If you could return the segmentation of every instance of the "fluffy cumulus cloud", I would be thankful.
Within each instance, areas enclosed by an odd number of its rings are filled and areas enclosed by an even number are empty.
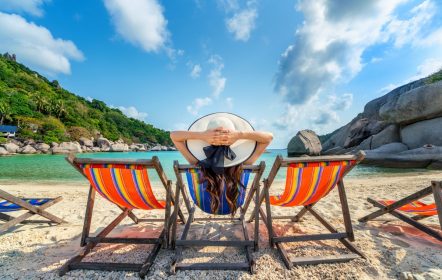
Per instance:
[[[46,2],[50,2],[50,0],[1,0],[0,3],[0,11],[9,12],[20,13],[20,14],[24,13],[39,17],[43,16],[44,12],[42,8],[43,4]]]
[[[339,121],[337,111],[348,109],[354,97],[350,94],[344,94],[339,97],[330,94],[335,86],[349,81],[359,73],[367,62],[363,61],[363,54],[369,48],[378,44],[392,43],[392,47],[398,48],[405,45],[416,46],[427,41],[436,41],[437,30],[429,33],[424,32],[434,16],[434,3],[430,0],[421,1],[408,13],[406,18],[398,18],[395,9],[407,0],[396,0],[386,1],[320,0],[316,1],[300,0],[295,8],[304,15],[304,23],[296,30],[294,43],[286,48],[281,56],[274,82],[274,88],[288,104],[283,116],[274,125],[279,128],[292,124],[287,115],[296,115],[298,121],[303,120],[307,123],[315,125],[326,125]],[[325,106],[316,100],[325,100],[331,101]],[[307,113],[310,109],[315,110],[315,117]],[[304,115],[295,113],[306,111]]]
[[[127,116],[131,118],[137,119],[143,121],[147,118],[148,114],[146,112],[142,112],[138,111],[134,106],[125,107],[121,106],[117,108]]]
[[[257,6],[257,2],[254,0],[243,1],[235,0],[218,0],[218,4],[225,12],[227,14],[226,23],[227,30],[232,33],[235,39],[241,41],[248,41],[254,28],[256,24],[256,20],[258,16]]]
[[[104,0],[105,6],[111,18],[117,32],[123,39],[147,52],[156,52],[165,47],[169,37],[169,32],[167,28],[167,21],[163,13],[163,8],[157,0]],[[172,49],[166,48],[167,54]]]
[[[191,69],[190,76],[194,79],[198,78],[200,76],[202,69],[202,67],[198,64],[194,64],[196,65],[193,65]]]
[[[227,79],[223,76],[222,71],[223,67],[224,69],[224,64],[221,57],[217,55],[212,55],[208,62],[212,65],[212,68],[208,76],[209,84],[210,85],[212,89],[212,93],[213,97],[217,98],[224,90],[226,83]]]
[[[258,15],[256,8],[248,8],[234,14],[231,18],[227,19],[226,23],[228,31],[231,32],[236,40],[244,41],[248,41],[250,37],[251,32],[255,27],[255,22]]]
[[[187,106],[187,111],[193,115],[197,115],[200,109],[203,107],[210,105],[212,102],[212,98],[208,97],[203,97],[205,98],[196,98],[192,103],[192,105]]]
[[[187,111],[193,115],[197,115],[202,108],[207,106],[212,105],[214,100],[218,100],[220,95],[224,90],[226,85],[227,79],[222,72],[224,65],[222,57],[218,55],[213,55],[208,59],[207,63],[211,68],[209,73],[207,77],[209,85],[211,89],[211,95],[204,97],[199,97],[193,100],[192,104],[187,106]],[[228,97],[225,101],[225,106],[229,107],[233,106],[233,99]],[[195,68],[196,64],[189,63],[188,65],[192,68],[192,73]]]
[[[72,41],[59,38],[54,38],[50,31],[44,27],[28,21],[19,15],[12,14],[8,14],[0,12],[0,53],[8,52],[17,54],[17,59],[32,68],[36,68],[49,74],[55,74],[60,73],[69,74],[71,69],[71,60],[82,61],[84,58],[82,53]]]

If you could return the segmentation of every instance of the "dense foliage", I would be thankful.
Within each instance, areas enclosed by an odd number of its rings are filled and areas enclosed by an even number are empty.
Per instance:
[[[432,74],[426,78],[426,82],[429,84],[434,83],[440,81],[442,81],[442,69]]]
[[[111,140],[123,139],[127,142],[135,142],[139,143],[154,142],[166,145],[171,144],[169,133],[144,122],[125,116],[120,110],[108,107],[103,101],[95,100],[89,101],[62,88],[55,80],[51,82],[44,77],[7,57],[0,55],[0,124],[11,124],[20,126],[19,136],[47,142],[57,142],[69,140],[77,140],[81,137],[95,137],[100,134]]]

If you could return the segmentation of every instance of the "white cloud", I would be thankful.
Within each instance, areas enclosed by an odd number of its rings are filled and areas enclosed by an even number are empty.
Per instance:
[[[44,12],[42,8],[42,7],[45,2],[49,2],[52,0],[1,0],[0,3],[0,11],[17,13],[24,14],[24,13],[39,17],[43,16]]]
[[[191,70],[190,76],[194,79],[198,78],[200,76],[202,69],[202,68],[199,64],[195,64],[195,66],[194,64]]]
[[[157,52],[165,46],[169,38],[169,32],[167,29],[167,21],[164,16],[163,11],[163,7],[159,4],[157,0],[104,0],[105,6],[111,17],[117,33],[126,41],[142,49],[147,52]]]
[[[349,109],[351,106],[353,102],[353,94],[349,93],[346,93],[339,97],[338,97],[335,95],[333,95],[329,96],[329,100],[328,105],[331,109],[340,111]]]
[[[305,20],[302,26],[296,31],[295,44],[289,46],[282,55],[279,64],[279,69],[275,81],[275,90],[285,96],[286,100],[293,104],[303,104],[333,84],[350,80],[362,69],[362,54],[370,46],[387,41],[391,34],[385,31],[386,26],[394,19],[393,13],[395,9],[403,0],[383,1],[379,0],[373,1],[348,1],[344,4],[339,0],[327,1],[323,0],[313,1],[302,0],[297,7],[298,11],[303,12]]]
[[[222,69],[224,68],[224,64],[221,57],[217,55],[212,55],[214,56],[211,56],[208,62],[213,65],[213,67],[208,76],[209,84],[212,88],[212,96],[216,98],[224,91],[227,79],[222,75]]]
[[[396,17],[389,22],[386,28],[388,33],[393,37],[395,47],[401,47],[407,43],[420,44],[419,42],[422,36],[420,34],[423,26],[429,23],[435,14],[436,8],[434,3],[430,0],[426,0],[412,9],[411,11],[412,17],[408,19],[404,20],[397,19]]]
[[[23,17],[13,14],[0,13],[0,52],[8,52],[17,54],[17,60],[24,63],[31,68],[36,68],[50,74],[55,74],[60,73],[69,74],[71,69],[70,66],[70,60],[82,61],[84,58],[82,53],[72,41],[58,38],[54,38],[50,31],[44,27],[31,22],[26,21]]]
[[[125,107],[121,106],[119,106],[118,109],[123,112],[126,116],[143,121],[147,118],[148,114],[145,112],[141,112],[137,110],[134,106]]]
[[[255,0],[242,1],[234,0],[218,0],[218,6],[221,7],[228,16],[225,21],[226,25],[228,31],[233,34],[236,40],[244,41],[244,42],[249,40],[251,33],[255,27],[255,23],[258,16],[257,5],[257,1]],[[245,6],[242,9],[241,6]]]
[[[211,104],[212,103],[212,99],[209,97],[206,97],[202,98],[196,98],[192,103],[192,105],[187,106],[187,111],[193,115],[197,115],[198,114],[200,109]]]
[[[229,32],[233,33],[236,40],[247,41],[249,40],[251,32],[255,27],[255,22],[258,15],[256,8],[249,8],[251,9],[246,9],[236,13],[230,18],[226,20],[226,24]]]
[[[225,100],[226,106],[228,110],[232,110],[233,108],[233,98],[231,97],[227,97]]]

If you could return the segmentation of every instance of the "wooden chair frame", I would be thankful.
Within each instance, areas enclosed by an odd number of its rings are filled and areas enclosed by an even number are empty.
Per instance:
[[[442,181],[432,181],[430,186],[423,189],[410,195],[391,204],[387,206],[380,203],[372,198],[367,198],[367,201],[371,203],[374,206],[380,209],[370,214],[359,219],[360,222],[366,222],[388,213],[418,229],[442,242],[442,233],[427,226],[417,221],[427,218],[432,216],[417,215],[409,217],[396,210],[403,206],[427,196],[433,194],[436,206],[441,232],[442,230]]]
[[[96,191],[92,186],[90,186],[83,228],[80,244],[83,249],[80,253],[69,260],[60,268],[59,275],[62,276],[71,270],[80,269],[98,270],[119,271],[137,271],[142,279],[147,274],[153,263],[162,245],[168,248],[169,239],[171,211],[171,207],[174,202],[172,190],[172,181],[167,179],[158,157],[154,156],[151,160],[132,160],[75,158],[73,155],[66,158],[81,174],[86,177],[77,164],[131,164],[142,165],[149,169],[155,169],[159,176],[162,183],[166,190],[166,202],[165,215],[164,219],[141,219],[136,217],[130,209],[118,206],[123,212],[94,237],[90,237],[90,228],[91,224]],[[134,263],[119,263],[97,262],[82,262],[83,258],[92,251],[91,250],[100,243],[140,244],[154,244],[153,248],[148,256],[142,264]],[[106,237],[126,216],[130,218],[137,224],[141,222],[164,222],[164,227],[158,238],[120,238],[114,237],[110,238]],[[174,209],[179,215],[182,222],[185,222],[184,216],[179,208],[179,204],[174,204]]]
[[[254,239],[250,241],[245,222],[245,214],[252,198],[255,197],[255,203],[258,201],[260,189],[260,180],[266,165],[263,161],[258,165],[250,165],[244,166],[244,169],[249,169],[256,175],[250,187],[244,206],[239,208],[239,217],[203,218],[194,218],[196,206],[191,206],[182,176],[186,169],[199,167],[192,165],[180,165],[177,160],[174,163],[174,169],[177,179],[175,196],[175,200],[178,201],[181,193],[182,193],[185,204],[189,212],[189,216],[186,223],[180,239],[176,240],[176,222],[172,222],[171,247],[176,250],[174,260],[171,266],[171,273],[175,274],[177,270],[245,270],[255,274],[255,261],[252,255],[251,246],[256,251],[258,250],[259,230],[258,212],[256,207],[253,212],[257,217],[254,230]],[[183,247],[197,247],[200,246],[223,246],[244,248],[247,261],[236,263],[194,263],[190,264],[182,263],[182,253]],[[224,221],[239,222],[242,228],[244,240],[228,240],[224,241],[208,240],[188,240],[187,237],[192,221]],[[173,219],[177,218],[177,212],[174,208]]]
[[[5,191],[0,189],[0,198],[20,206],[23,208],[16,211],[27,210],[27,212],[20,215],[21,216],[15,217],[4,213],[0,213],[0,220],[6,222],[0,225],[0,233],[5,232],[12,227],[18,224],[48,223],[49,224],[54,223],[56,224],[67,223],[66,221],[46,211],[47,208],[61,201],[62,197],[61,196],[51,199],[47,202],[39,206],[33,205],[21,198],[15,196]],[[38,215],[49,220],[27,220],[30,218],[34,216],[34,215]]]
[[[364,254],[348,241],[354,241],[354,236],[346,194],[343,179],[351,169],[346,170],[341,179],[337,184],[345,227],[345,232],[340,232],[331,224],[324,219],[317,211],[313,209],[316,203],[305,205],[295,216],[273,216],[271,212],[270,197],[269,190],[280,168],[285,167],[292,163],[318,162],[327,161],[356,160],[358,164],[366,155],[362,151],[355,155],[324,156],[289,158],[283,158],[281,155],[277,156],[267,179],[264,180],[263,192],[260,197],[258,202],[260,215],[266,226],[269,234],[270,247],[276,247],[281,256],[284,263],[289,270],[294,266],[305,265],[310,265],[322,263],[328,263],[345,262],[360,257],[365,258]],[[347,248],[353,253],[335,256],[303,257],[290,258],[283,243],[309,241],[329,240],[332,239],[337,239]],[[289,219],[293,222],[299,222],[308,211],[312,215],[331,233],[325,234],[297,235],[298,236],[280,236],[276,235],[273,227],[273,219]],[[265,200],[266,212],[260,207]],[[255,217],[251,215],[249,222],[254,221]]]

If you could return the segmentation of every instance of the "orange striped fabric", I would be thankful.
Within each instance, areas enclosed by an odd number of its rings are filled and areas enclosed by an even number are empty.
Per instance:
[[[353,167],[356,163],[356,161],[331,161],[327,162],[319,162],[299,163],[289,164],[287,169],[285,189],[282,195],[274,196],[270,196],[270,202],[272,205],[288,207],[308,205],[317,202],[331,191],[342,178],[346,170]]]
[[[158,201],[152,191],[146,166],[140,165],[108,164],[80,164],[79,166],[88,179],[92,187],[101,195],[106,199],[122,207],[130,209],[143,209],[147,210],[156,209],[165,209],[165,201]]]
[[[426,204],[423,202],[419,201],[415,201],[410,203],[396,209],[397,210],[411,214],[417,215],[428,216],[432,216],[437,215],[437,208],[435,203],[430,204]],[[397,202],[393,200],[382,200],[378,202],[385,206],[387,206],[395,202]]]

